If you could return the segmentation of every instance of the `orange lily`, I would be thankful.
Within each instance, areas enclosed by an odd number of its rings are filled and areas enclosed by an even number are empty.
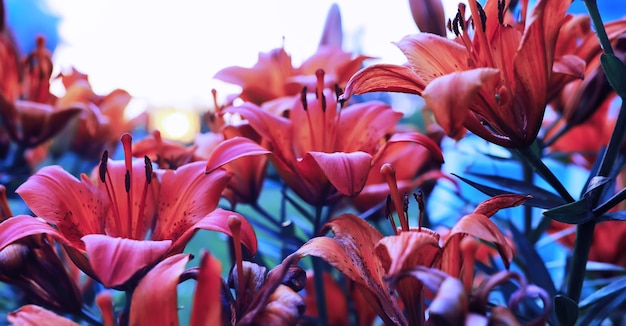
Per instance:
[[[341,16],[337,5],[333,5],[329,10],[324,30],[316,53],[307,59],[298,67],[293,67],[290,56],[283,48],[275,49],[268,53],[260,53],[258,61],[252,68],[247,68],[235,66],[225,68],[216,73],[214,78],[240,86],[242,90],[239,96],[242,100],[256,104],[279,115],[291,105],[291,100],[297,97],[303,86],[311,88],[316,86],[316,71],[321,68],[327,73],[326,86],[332,86],[336,84],[340,87],[344,87],[349,78],[360,68],[364,60],[371,58],[363,55],[355,56],[351,53],[343,51],[341,45],[343,37],[341,29]]]
[[[374,91],[387,91],[411,93],[423,96],[429,109],[433,111],[436,120],[450,137],[460,139],[467,129],[490,142],[507,147],[526,147],[534,141],[540,128],[547,100],[549,83],[553,74],[556,39],[570,1],[564,0],[538,1],[532,12],[526,17],[528,1],[522,1],[522,22],[515,27],[504,23],[504,15],[507,5],[504,1],[488,1],[484,10],[475,0],[469,0],[472,19],[465,20],[465,8],[462,4],[452,26],[457,38],[452,40],[428,33],[421,33],[404,37],[397,45],[408,59],[408,64],[404,66],[381,64],[368,67],[356,73],[348,83],[344,97]],[[560,66],[580,68],[579,63]],[[561,73],[579,75],[578,71],[566,71]],[[472,34],[467,30],[474,25]]]
[[[401,226],[396,235],[385,237],[365,221],[353,214],[345,214],[332,219],[322,228],[322,233],[333,232],[334,238],[324,237],[313,238],[286,259],[298,260],[305,256],[314,256],[322,258],[354,282],[386,324],[407,324],[407,318],[411,324],[416,324],[425,317],[420,314],[423,303],[419,295],[422,285],[418,283],[404,283],[396,288],[390,287],[385,278],[412,267],[421,266],[440,268],[453,277],[461,279],[469,292],[472,284],[467,282],[473,278],[473,255],[463,254],[462,239],[471,235],[495,244],[507,267],[512,257],[512,252],[505,239],[495,224],[488,219],[500,209],[519,205],[529,197],[517,195],[502,195],[490,199],[480,204],[473,213],[462,217],[451,230],[449,236],[440,247],[439,236],[436,232],[420,227],[410,230],[406,214],[397,209]],[[397,290],[408,314],[405,318],[395,296],[391,295]],[[397,188],[390,183],[392,196],[397,207],[401,207],[397,193]],[[390,167],[385,166],[386,174],[391,174]]]
[[[40,35],[36,37],[36,48],[23,59],[22,66],[25,71],[24,75],[22,99],[40,103],[50,103],[54,102],[53,95],[50,94],[50,80],[53,71],[52,54],[46,49],[46,40],[44,36]]]
[[[97,182],[82,174],[80,181],[57,165],[43,168],[18,188],[17,192],[33,212],[48,223],[28,216],[13,217],[0,224],[0,249],[28,235],[47,233],[63,245],[76,265],[86,273],[110,288],[128,288],[150,268],[165,258],[182,251],[197,229],[215,230],[232,235],[225,221],[230,216],[240,216],[235,213],[216,208],[223,190],[230,178],[226,171],[220,170],[205,174],[205,162],[190,163],[175,170],[157,171],[157,177],[153,172],[150,160],[132,160],[131,135],[126,134],[121,138],[126,159],[122,161],[110,161],[105,154],[99,168]],[[257,248],[256,237],[251,225],[241,216],[242,224],[242,242],[254,253]]]
[[[368,102],[337,109],[338,103],[335,97],[324,91],[324,71],[318,70],[318,85],[314,99],[303,89],[300,101],[295,101],[287,119],[270,113],[248,102],[225,111],[242,115],[259,134],[270,144],[272,151],[271,159],[284,182],[305,201],[313,205],[326,205],[344,196],[355,196],[362,190],[372,165],[385,150],[387,145],[380,146],[379,142],[395,125],[402,115],[387,105],[379,102]],[[436,144],[426,136],[415,134],[399,134],[391,137],[386,144],[397,142],[415,142],[422,145],[443,160],[440,150]]]
[[[197,147],[194,145],[189,147],[178,142],[162,138],[159,130],[154,130],[152,134],[140,140],[133,144],[133,156],[141,158],[142,157],[147,156],[162,169],[175,169],[188,163],[196,161],[194,153]]]

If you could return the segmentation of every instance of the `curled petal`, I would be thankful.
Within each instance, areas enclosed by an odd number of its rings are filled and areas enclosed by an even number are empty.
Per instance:
[[[302,297],[290,288],[284,285],[279,285],[269,298],[265,307],[258,313],[254,319],[253,324],[258,325],[295,325],[300,317],[305,311],[305,305]]]
[[[484,84],[499,75],[499,70],[491,68],[479,68],[466,71],[451,73],[435,79],[427,85],[422,95],[425,100],[428,107],[433,113],[438,124],[443,128],[447,135],[457,140],[463,137],[465,133],[464,123],[469,112],[470,107],[481,90]]]
[[[69,241],[55,229],[48,224],[34,217],[25,215],[20,215],[10,218],[1,223],[0,224],[0,251],[8,245],[28,236],[40,234],[48,234],[64,245],[70,245]]]
[[[387,64],[377,64],[362,69],[352,76],[347,85],[344,94],[340,97],[344,100],[348,100],[351,96],[371,92],[399,92],[420,95],[426,86],[426,84],[410,67]]]
[[[487,217],[491,217],[501,209],[515,207],[521,205],[528,200],[533,197],[529,195],[506,194],[495,196],[482,202],[475,208],[474,213],[483,215]]]
[[[221,232],[232,237],[231,229],[228,226],[228,218],[232,215],[237,215],[241,222],[241,238],[242,244],[246,246],[252,255],[256,254],[258,246],[256,235],[252,226],[245,218],[237,213],[221,209],[217,209],[202,218],[184,232],[181,236],[174,240],[170,253],[180,253],[198,229]]]
[[[77,326],[80,325],[64,317],[58,315],[53,312],[36,305],[25,305],[19,309],[8,314],[6,319],[13,325],[44,325],[67,326]]]
[[[220,142],[215,148],[208,159],[206,166],[206,173],[209,173],[222,166],[230,162],[242,157],[261,155],[270,154],[271,152],[250,139],[243,137],[234,137]]]
[[[363,189],[370,169],[372,156],[366,153],[362,152],[341,153],[341,152],[330,153],[318,152],[308,152],[301,162],[300,167],[308,167],[312,165],[317,165],[335,188],[341,193],[347,196],[355,196]]]
[[[122,285],[127,282],[130,278],[143,268],[149,267],[157,263],[165,254],[169,249],[172,242],[169,240],[160,241],[138,240],[119,238],[115,238],[100,234],[91,234],[83,237],[90,263],[99,280],[102,282],[105,287],[110,288]]]
[[[178,316],[177,293],[177,287],[180,277],[184,270],[185,265],[189,260],[189,255],[185,254],[179,254],[167,258],[156,266],[141,280],[133,293],[130,308],[130,325],[179,325]]]

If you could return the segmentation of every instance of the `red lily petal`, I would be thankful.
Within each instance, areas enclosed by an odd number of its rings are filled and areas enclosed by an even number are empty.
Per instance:
[[[161,188],[159,202],[158,218],[153,232],[152,239],[159,240],[169,239],[178,241],[180,236],[217,207],[221,194],[230,180],[230,176],[225,170],[216,170],[208,174],[205,173],[207,163],[200,161],[184,165],[175,170],[166,170],[161,179]]]
[[[429,137],[425,135],[417,133],[411,132],[404,133],[395,133],[387,142],[387,144],[392,144],[400,142],[408,142],[420,144],[426,148],[437,162],[442,164],[444,163],[444,159],[442,151],[439,145],[433,140]]]
[[[362,151],[368,153],[372,153],[379,144],[379,140],[381,139],[395,127],[397,123],[402,117],[402,113],[395,111],[388,105],[384,103],[375,101],[368,102],[351,105],[341,111],[341,124],[338,130],[337,143],[345,145],[338,150],[346,152]]]
[[[353,95],[361,94],[371,92],[399,92],[403,93],[416,94],[420,95],[426,86],[426,84],[410,67],[387,64],[377,64],[362,69],[353,75],[346,86],[345,93],[341,96],[345,101]]]
[[[255,142],[245,137],[234,137],[220,142],[213,150],[206,165],[206,173],[209,173],[232,161],[242,157],[270,154],[272,153]]]
[[[49,234],[59,242],[65,245],[70,245],[70,241],[67,239],[55,229],[48,224],[34,217],[25,215],[19,215],[10,218],[0,223],[0,250],[12,243],[28,236],[42,234]]]
[[[31,177],[15,191],[22,197],[33,213],[56,226],[60,233],[64,235],[75,247],[85,249],[79,238],[86,234],[104,233],[105,212],[103,203],[107,201],[88,180],[84,179],[80,181],[59,166],[49,166],[43,168]]]
[[[355,196],[363,189],[368,175],[371,164],[372,156],[366,153],[362,152],[341,153],[341,152],[332,153],[314,152],[308,152],[298,166],[299,168],[308,169],[311,165],[315,165],[320,168],[333,186],[341,193],[348,196]],[[307,175],[307,173],[302,174]]]
[[[434,114],[435,118],[439,125],[443,128],[447,135],[457,140],[463,137],[465,133],[464,123],[469,112],[469,108],[481,90],[484,83],[489,81],[499,75],[499,70],[490,68],[480,68],[459,72],[451,73],[435,79],[427,85],[422,95],[424,98],[429,108]]]
[[[252,255],[256,254],[258,247],[256,235],[252,226],[244,217],[234,212],[221,209],[216,209],[216,210],[206,215],[189,228],[182,234],[176,238],[169,253],[181,253],[187,243],[198,229],[221,232],[232,237],[232,233],[228,225],[228,217],[235,215],[240,219],[241,223],[240,235],[242,244],[246,246]]]
[[[219,325],[221,322],[221,312],[222,308],[220,300],[222,282],[221,275],[221,262],[203,250],[199,268],[199,273],[195,290],[193,301],[190,324],[191,326],[210,325]]]
[[[492,197],[480,203],[475,209],[473,213],[485,215],[486,217],[490,217],[497,213],[501,209],[515,207],[521,205],[528,200],[533,197],[529,195],[507,194],[503,194]]]
[[[318,47],[324,46],[328,46],[338,48],[342,48],[343,40],[343,35],[341,14],[339,8],[339,6],[335,3],[333,3],[330,8],[327,14],[326,20],[322,34]]]
[[[370,303],[374,309],[378,312],[385,322],[393,324],[404,320],[403,314],[396,302],[390,295],[387,287],[383,280],[385,272],[380,260],[375,254],[375,244],[383,237],[380,233],[365,221],[357,216],[350,214],[344,214],[330,220],[324,227],[322,232],[332,231],[335,238],[323,237],[318,237],[311,239],[286,259],[296,258],[295,262],[304,256],[313,256],[321,258],[358,284],[364,292],[365,297],[371,298]]]
[[[513,256],[513,250],[496,224],[491,221],[486,215],[473,213],[464,216],[454,225],[450,231],[449,235],[446,239],[444,245],[444,252],[448,249],[448,245],[454,243],[459,240],[454,238],[460,236],[462,237],[468,234],[476,237],[488,242],[492,242],[496,247],[501,256],[507,269]],[[451,248],[456,251],[458,248]]]
[[[413,267],[418,265],[422,266],[431,267],[440,254],[439,239],[439,235],[435,232],[422,228],[422,232],[418,231],[402,232],[396,236],[388,236],[381,239],[376,246],[376,252],[387,272],[387,275],[394,275],[400,273],[403,269]]]
[[[116,238],[100,234],[91,234],[83,237],[90,263],[94,271],[98,278],[105,287],[110,288],[122,285],[126,282],[141,269],[152,266],[162,258],[173,243],[169,240],[159,241],[139,240]]]
[[[408,35],[395,44],[404,54],[407,58],[410,66],[414,72],[426,85],[435,79],[449,73],[464,71],[469,69],[466,53],[466,48],[458,43],[444,37],[427,33],[418,33],[420,34]],[[454,90],[456,88],[445,88]]]
[[[15,311],[8,313],[7,318],[8,322],[13,325],[44,325],[67,326],[76,326],[80,325],[51,311],[36,305],[25,305]]]
[[[284,162],[290,162],[295,161],[294,154],[289,150],[292,142],[292,126],[290,120],[278,116],[270,113],[257,106],[250,103],[245,103],[240,106],[231,108],[224,110],[226,112],[237,113],[244,117],[260,136],[268,141],[272,145],[272,149],[279,165],[284,165]]]
[[[179,282],[180,276],[184,270],[186,264],[189,260],[189,255],[185,254],[179,254],[167,258],[157,265],[141,279],[133,294],[130,307],[130,325],[179,325],[178,316],[177,293],[177,286]]]

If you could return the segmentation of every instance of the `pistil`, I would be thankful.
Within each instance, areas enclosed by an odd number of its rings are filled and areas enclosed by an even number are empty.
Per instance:
[[[131,191],[132,169],[132,137],[128,132],[122,135],[121,139],[123,147],[125,163],[126,172],[125,173],[125,187],[127,203],[127,227],[125,237],[131,238],[133,233],[133,216],[132,212],[133,196],[133,192]]]
[[[122,236],[118,233],[121,228],[121,219],[119,209],[115,192],[111,178],[108,172],[108,151],[104,150],[99,167],[99,177],[100,181],[104,184],[110,203],[114,212],[113,216],[114,228],[116,233],[115,236]]]

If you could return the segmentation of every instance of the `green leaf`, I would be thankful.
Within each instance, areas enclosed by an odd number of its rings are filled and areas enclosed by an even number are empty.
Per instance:
[[[626,293],[626,276],[619,278],[595,292],[590,295],[579,303],[580,309],[587,309],[603,300],[615,295],[617,293],[621,292]]]
[[[543,212],[544,215],[554,220],[565,223],[572,224],[581,224],[591,220],[595,217],[592,212],[588,208],[588,204],[586,199],[582,199],[577,201],[560,206]]]
[[[626,211],[622,210],[623,211],[618,211],[606,213],[599,217],[597,221],[626,221]]]
[[[567,202],[559,196],[551,192],[527,182],[500,176],[496,176],[470,172],[469,174],[486,180],[519,194],[528,194],[534,197],[525,203],[530,206],[548,209],[566,204]]]
[[[583,314],[579,322],[580,325],[601,325],[602,321],[613,315],[623,315],[623,306],[621,312],[620,309],[626,299],[626,277],[621,277],[595,292],[580,302],[579,306],[580,310]]]
[[[626,98],[626,67],[622,61],[614,55],[610,54],[602,54],[600,58],[602,66],[604,70],[609,83],[616,92],[622,99]]]
[[[560,294],[555,296],[553,300],[556,314],[559,322],[559,325],[564,326],[568,326],[575,325],[579,312],[578,306],[575,301],[568,297]]]
[[[453,173],[452,174],[476,189],[490,196],[494,196],[504,194],[515,194],[524,195],[529,194],[534,197],[524,203],[524,205],[548,209],[562,205],[566,202],[559,197],[546,191],[546,190],[527,184],[523,187],[511,187],[517,190],[509,189],[500,189],[478,183],[462,177]],[[483,177],[495,183],[499,182],[503,184],[512,185],[517,182],[521,183],[520,181],[494,176],[485,176]],[[529,192],[519,191],[525,189]],[[475,175],[482,176],[479,173]]]

